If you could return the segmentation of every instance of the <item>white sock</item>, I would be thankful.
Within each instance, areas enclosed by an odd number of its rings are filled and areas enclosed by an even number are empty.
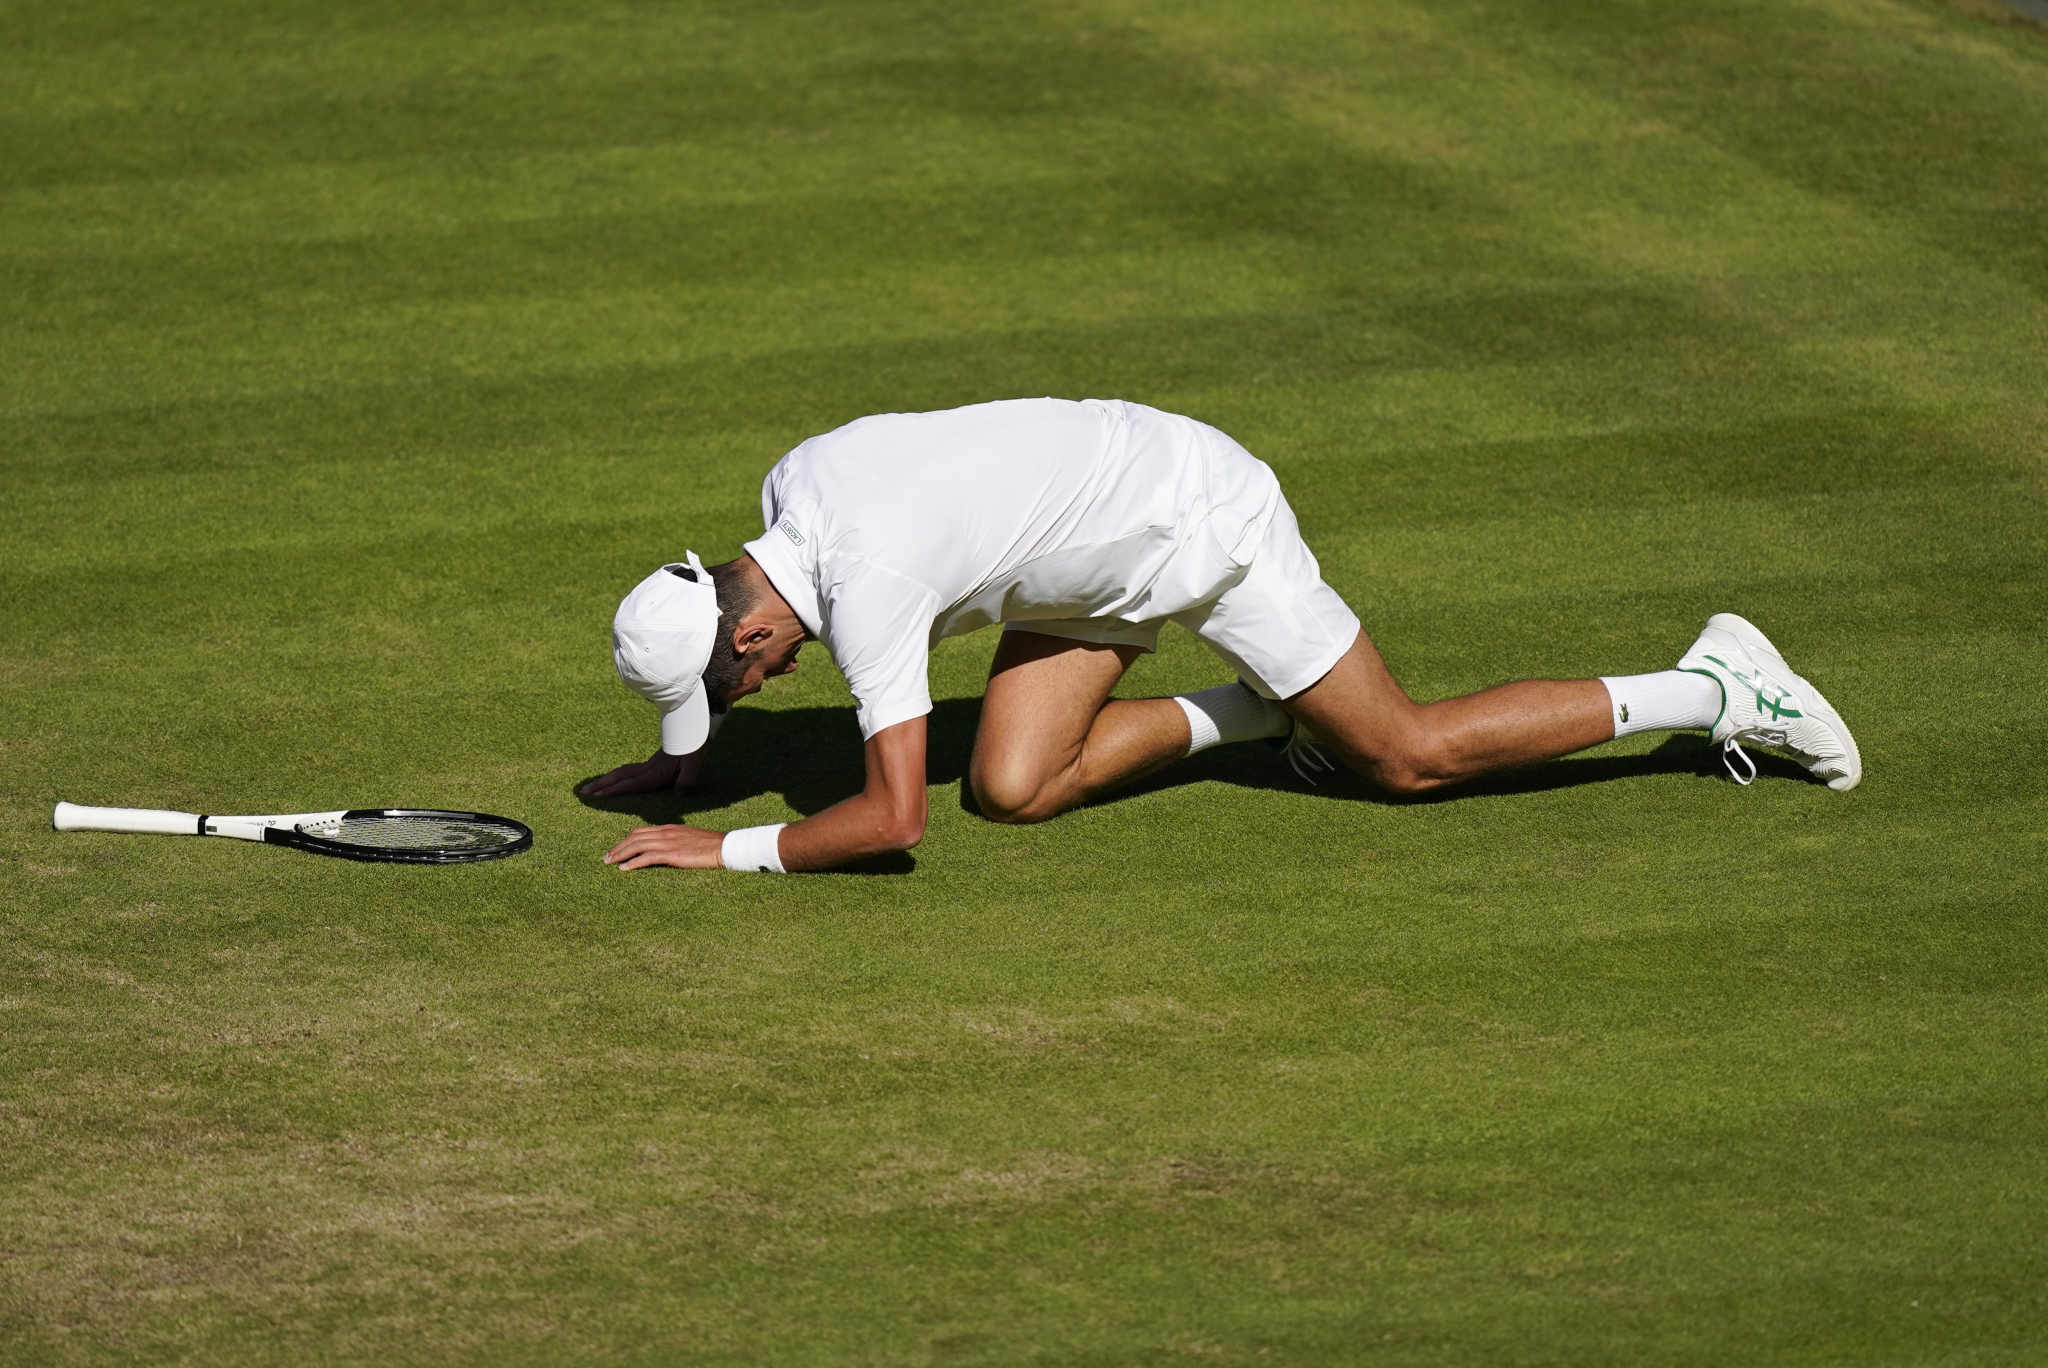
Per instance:
[[[1215,745],[1284,735],[1292,725],[1291,716],[1274,701],[1266,699],[1241,683],[1233,683],[1174,698],[1187,715],[1191,732],[1190,755]]]
[[[1680,669],[1640,675],[1600,678],[1611,698],[1616,738],[1647,731],[1710,729],[1721,714],[1723,699],[1721,686],[1710,677]]]

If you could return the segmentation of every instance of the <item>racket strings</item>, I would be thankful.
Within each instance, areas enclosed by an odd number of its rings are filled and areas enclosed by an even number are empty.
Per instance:
[[[508,845],[521,839],[523,832],[515,826],[480,820],[437,817],[379,815],[345,818],[331,825],[324,823],[306,828],[308,833],[345,843],[379,849],[473,851]]]

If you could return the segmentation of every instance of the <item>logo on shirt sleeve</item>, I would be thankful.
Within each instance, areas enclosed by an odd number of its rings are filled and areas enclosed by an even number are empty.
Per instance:
[[[790,518],[785,517],[778,524],[778,528],[793,545],[798,546],[805,544],[805,537],[799,532]]]

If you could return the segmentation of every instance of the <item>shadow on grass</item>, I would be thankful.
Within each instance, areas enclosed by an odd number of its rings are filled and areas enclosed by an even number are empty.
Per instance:
[[[1695,734],[1673,733],[1649,753],[1618,756],[1573,756],[1503,771],[1419,795],[1389,795],[1348,770],[1320,777],[1315,788],[1298,777],[1276,753],[1263,763],[1247,748],[1218,748],[1161,771],[1100,801],[1107,802],[1205,779],[1250,788],[1308,792],[1333,799],[1396,806],[1418,806],[1539,792],[1662,774],[1689,774],[1726,781],[1720,747]],[[1812,784],[1822,783],[1792,760],[1751,750],[1759,778],[1787,779]]]
[[[808,817],[860,791],[865,781],[863,749],[852,708],[807,708],[772,710],[741,705],[730,712],[694,789],[686,794],[651,793],[592,799],[577,792],[578,801],[595,810],[633,815],[648,824],[686,822],[701,812],[719,809],[768,793],[779,793],[789,806]],[[979,698],[937,701],[928,722],[927,777],[931,785],[943,785],[964,779],[980,710]],[[907,852],[842,865],[831,873],[860,875],[908,873],[916,868],[915,858]],[[575,790],[597,775],[577,780]]]
[[[809,816],[859,791],[865,782],[863,754],[850,708],[808,708],[773,711],[742,706],[731,714],[695,789],[687,794],[658,793],[578,800],[596,810],[632,814],[648,824],[671,823],[777,791],[794,810]],[[1545,791],[1661,774],[1723,775],[1719,749],[1697,735],[1679,733],[1643,755],[1570,757],[1498,773],[1423,795],[1390,796],[1348,771],[1324,777],[1316,787],[1297,776],[1278,754],[1251,744],[1219,747],[1170,766],[1137,783],[1096,800],[1098,806],[1207,780],[1248,788],[1310,793],[1334,800],[1400,805],[1432,804]],[[979,698],[938,700],[929,719],[928,778],[932,785],[954,784],[966,775],[980,709]],[[1760,776],[1819,783],[1792,761],[1752,752]],[[849,873],[901,873],[916,867],[910,855],[882,857],[844,868]],[[970,790],[961,783],[961,807],[979,814]]]

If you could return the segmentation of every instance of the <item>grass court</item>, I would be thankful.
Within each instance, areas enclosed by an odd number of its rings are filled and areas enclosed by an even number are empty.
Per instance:
[[[0,7],[0,1357],[17,1364],[728,1364],[2015,1365],[2048,1362],[2048,940],[2043,642],[2048,523],[2048,30],[1986,0],[1397,0],[860,2],[96,0]],[[960,785],[993,633],[948,643],[935,662],[933,825],[913,857],[832,876],[616,873],[598,855],[642,818],[735,826],[795,818],[854,791],[860,766],[849,698],[822,652],[738,710],[693,798],[584,806],[573,785],[654,747],[652,716],[611,674],[607,628],[619,595],[685,546],[724,559],[759,530],[759,478],[795,442],[863,414],[1040,394],[1131,398],[1215,422],[1277,468],[1329,577],[1418,698],[1505,680],[1667,669],[1714,610],[1751,616],[1856,728],[1868,777],[1842,796],[1777,763],[1749,790],[1721,781],[1702,737],[1637,738],[1430,802],[1386,803],[1354,781],[1310,790],[1258,746],[1211,751],[1118,799],[1033,829],[998,828],[962,808]],[[473,869],[359,866],[239,843],[50,832],[57,798],[217,813],[401,804],[501,811],[536,828],[531,853]],[[1126,691],[1172,693],[1227,677],[1173,628]]]

